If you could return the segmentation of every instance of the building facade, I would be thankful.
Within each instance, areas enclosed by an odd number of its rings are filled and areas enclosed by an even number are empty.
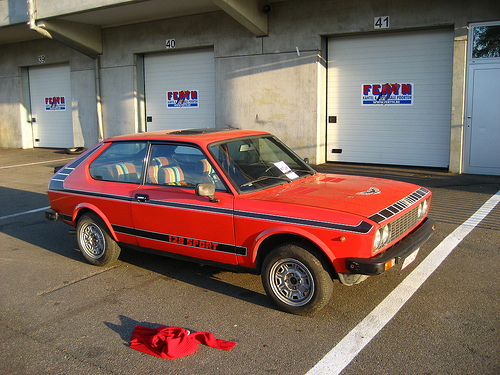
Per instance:
[[[71,0],[8,0],[0,4],[0,147],[21,148],[43,147],[56,148],[89,147],[109,136],[147,131],[200,127],[233,127],[266,130],[275,134],[313,164],[328,162],[349,162],[446,168],[453,173],[500,174],[500,93],[500,2],[489,0],[398,1],[284,0],[280,1],[236,0],[143,1],[93,0],[82,2]]]

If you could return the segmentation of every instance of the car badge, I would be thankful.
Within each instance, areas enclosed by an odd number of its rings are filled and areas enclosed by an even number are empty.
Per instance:
[[[371,187],[366,191],[355,193],[358,195],[372,195],[379,194],[381,193],[380,189],[379,189],[375,187]]]

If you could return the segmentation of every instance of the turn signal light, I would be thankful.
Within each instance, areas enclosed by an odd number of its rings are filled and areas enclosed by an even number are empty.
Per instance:
[[[391,268],[395,265],[395,259],[393,259],[385,263],[385,271],[386,271]]]

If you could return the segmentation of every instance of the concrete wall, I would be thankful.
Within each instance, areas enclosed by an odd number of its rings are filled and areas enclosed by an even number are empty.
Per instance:
[[[304,156],[316,161],[317,136],[316,132],[318,100],[316,93],[318,84],[318,69],[324,69],[319,63],[320,36],[315,36],[315,48],[297,52],[294,45],[292,52],[272,51],[264,52],[267,38],[257,38],[222,11],[193,16],[126,26],[103,30],[104,53],[101,59],[102,95],[104,104],[103,115],[106,126],[105,136],[109,136],[137,131],[141,127],[137,124],[138,110],[137,103],[140,99],[134,89],[134,56],[165,51],[165,38],[175,38],[177,46],[175,51],[206,47],[214,48],[216,68],[216,123],[218,127],[230,126],[265,130],[275,133]]]
[[[96,90],[94,60],[60,44],[48,39],[34,41],[0,46],[0,54],[2,58],[0,64],[0,147],[9,147],[13,148],[32,147],[30,140],[31,134],[31,124],[28,119],[30,103],[26,91],[29,87],[26,81],[28,78],[26,72],[30,66],[40,66],[39,56],[44,55],[46,66],[69,63],[72,95],[72,109],[74,140],[76,146],[84,146],[89,147],[97,142]]]
[[[37,14],[38,19],[48,18],[64,14],[69,14],[83,11],[94,8],[107,7],[119,5],[125,3],[135,3],[137,0],[88,0],[84,1],[66,0],[36,0]],[[27,4],[28,0],[1,0],[0,3],[0,26],[11,25],[22,23],[29,21],[29,15],[27,11]]]
[[[216,126],[233,126],[271,131],[313,163],[325,162],[326,91],[326,40],[330,37],[372,32],[374,16],[390,16],[391,26],[388,32],[447,26],[455,27],[455,34],[450,152],[450,169],[456,173],[460,170],[463,141],[465,72],[468,23],[500,19],[500,6],[497,0],[480,0],[473,2],[466,0],[376,1],[360,0],[349,2],[342,0],[293,0],[274,4],[269,17],[269,36],[256,37],[222,11],[112,28],[102,30],[104,52],[100,58],[104,132],[105,137],[140,131],[143,125],[141,105],[143,99],[138,62],[144,54],[165,52],[166,38],[176,38],[176,51],[210,47],[215,51],[216,96]],[[0,62],[0,147],[22,147],[22,122],[20,118],[21,78],[20,67],[38,65],[37,56],[44,53],[48,64],[70,62],[71,70],[75,144],[88,147],[97,142],[97,123],[95,89],[95,61],[49,39],[0,47],[2,58]],[[61,2],[66,8],[71,7],[72,1]]]
[[[277,135],[286,143],[290,145],[302,156],[314,159],[316,155],[316,131],[318,99],[315,94],[317,85],[318,55],[312,51],[300,52],[300,56],[295,52],[245,57],[217,58],[216,73],[218,77],[217,91],[218,119],[217,123],[224,126],[229,125],[237,127],[265,130]]]

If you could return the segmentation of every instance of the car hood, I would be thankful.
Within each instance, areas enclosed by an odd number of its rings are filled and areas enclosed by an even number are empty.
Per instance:
[[[251,199],[256,200],[290,204],[297,206],[303,206],[333,210],[357,215],[367,218],[411,194],[420,187],[409,183],[368,177],[317,173],[315,175],[269,190],[256,193]]]

